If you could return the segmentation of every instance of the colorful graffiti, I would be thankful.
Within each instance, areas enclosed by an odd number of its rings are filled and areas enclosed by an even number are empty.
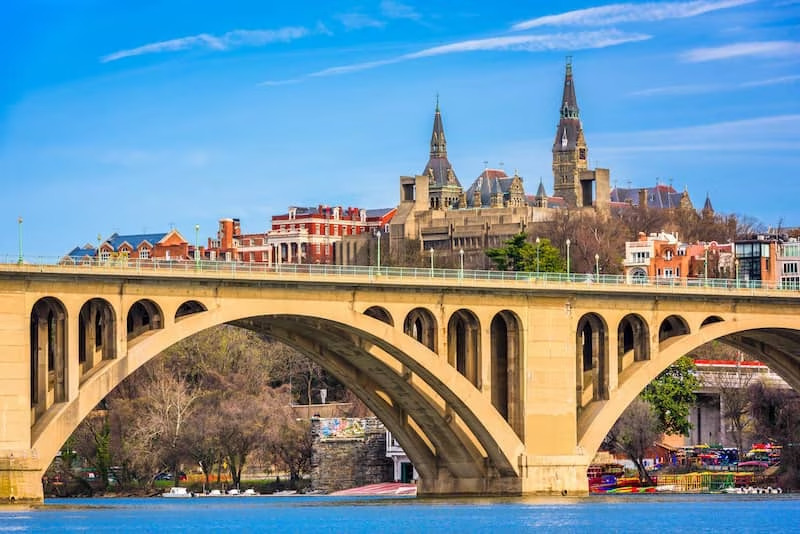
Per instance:
[[[329,418],[325,419],[320,419],[320,438],[324,440],[349,439],[363,439],[365,435],[364,423],[361,419],[349,418]]]

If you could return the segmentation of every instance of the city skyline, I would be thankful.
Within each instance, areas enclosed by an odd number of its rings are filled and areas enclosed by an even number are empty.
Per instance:
[[[657,182],[688,190],[698,210],[708,193],[717,212],[751,215],[767,226],[800,224],[796,203],[800,187],[792,177],[800,164],[800,42],[794,37],[800,24],[800,2],[791,0],[715,0],[617,3],[572,2],[569,10],[536,4],[459,2],[449,7],[386,0],[332,5],[305,1],[286,6],[257,2],[177,2],[120,7],[87,0],[67,5],[47,0],[0,8],[5,48],[13,51],[0,66],[0,172],[3,187],[0,256],[16,255],[20,216],[25,256],[59,256],[102,235],[165,232],[175,226],[191,243],[198,223],[202,242],[216,233],[219,218],[238,217],[247,233],[269,230],[271,216],[286,212],[289,206],[335,205],[382,209],[399,203],[398,177],[421,173],[427,160],[434,107],[440,101],[450,160],[465,189],[487,166],[518,171],[531,195],[541,179],[552,196],[551,148],[557,122],[566,56],[572,56],[577,97],[592,166],[611,168],[611,187],[650,187]]]

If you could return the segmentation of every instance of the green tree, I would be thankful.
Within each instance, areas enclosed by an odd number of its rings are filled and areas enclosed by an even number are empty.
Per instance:
[[[645,388],[641,395],[643,399],[650,403],[654,408],[658,417],[661,433],[687,435],[692,427],[689,421],[689,413],[695,402],[695,391],[700,385],[699,381],[696,376],[694,363],[691,357],[683,356],[664,371]]]
[[[547,238],[539,239],[538,243],[527,241],[528,235],[521,232],[505,242],[504,247],[490,249],[486,251],[486,255],[493,261],[499,270],[505,270],[535,272],[561,272],[565,270],[565,263],[559,252]]]

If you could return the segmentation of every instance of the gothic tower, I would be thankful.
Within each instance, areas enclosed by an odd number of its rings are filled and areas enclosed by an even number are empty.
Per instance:
[[[580,119],[573,81],[571,57],[567,58],[562,101],[560,112],[560,118],[552,150],[553,154],[552,164],[554,180],[554,195],[564,199],[568,207],[577,207],[592,206],[593,182],[589,180],[581,181],[581,171],[587,170],[588,153]]]
[[[433,128],[430,144],[430,155],[423,174],[429,178],[429,209],[445,209],[457,207],[462,200],[463,189],[455,174],[447,157],[446,142],[442,120],[437,97]]]

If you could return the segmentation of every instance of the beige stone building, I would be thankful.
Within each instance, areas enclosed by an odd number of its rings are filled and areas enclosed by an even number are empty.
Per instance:
[[[399,247],[403,240],[418,239],[422,251],[476,252],[501,245],[512,236],[528,230],[531,225],[549,220],[557,208],[607,210],[610,197],[608,169],[588,169],[588,149],[581,125],[573,81],[571,60],[567,60],[560,117],[553,146],[554,197],[548,196],[541,181],[535,195],[526,194],[523,178],[515,171],[511,177],[502,169],[485,169],[465,190],[447,156],[447,145],[441,113],[437,101],[431,138],[429,159],[421,175],[400,177],[400,204],[389,228],[391,247]]]

